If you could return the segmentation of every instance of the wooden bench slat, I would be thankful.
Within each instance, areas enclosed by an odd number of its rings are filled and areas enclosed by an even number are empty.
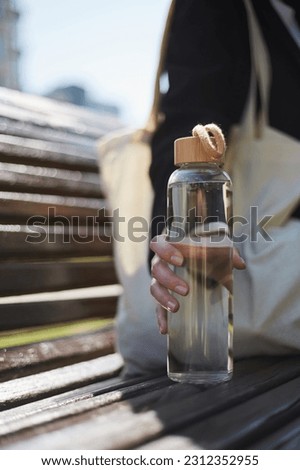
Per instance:
[[[2,125],[0,128],[3,133],[8,130],[10,135],[20,135],[26,128],[26,135],[34,138],[39,136],[39,130],[43,131],[42,135],[45,140],[54,140],[58,142],[67,142],[69,141],[81,143],[88,143],[103,135],[106,131],[104,126],[93,127],[94,124],[81,122],[75,119],[68,123],[65,116],[50,116],[44,115],[32,112],[29,110],[8,106],[0,102],[0,120]]]
[[[71,130],[66,130],[62,127],[53,128],[48,126],[47,123],[40,123],[30,122],[25,120],[26,116],[25,114],[24,119],[18,119],[18,113],[9,113],[11,116],[5,116],[7,109],[3,110],[2,104],[0,107],[0,133],[21,137],[29,137],[32,139],[42,140],[69,144],[70,143],[76,144],[83,148],[91,148],[95,141],[95,136],[90,137],[84,133],[76,132],[76,129]],[[100,137],[104,134],[104,129],[99,128],[97,132],[97,136]]]
[[[15,110],[24,110],[32,116],[36,116],[39,120],[43,119],[43,123],[47,118],[48,126],[55,127],[68,126],[79,123],[84,124],[87,126],[92,122],[96,128],[104,124],[105,128],[108,126],[112,127],[112,122],[119,122],[118,118],[114,115],[104,113],[100,113],[92,109],[75,105],[67,102],[63,102],[47,98],[43,96],[24,93],[3,87],[0,87],[0,103],[8,105]],[[87,133],[90,129],[86,129]],[[57,121],[59,124],[55,124]]]
[[[224,411],[216,416],[210,417],[201,422],[187,428],[180,429],[180,434],[191,439],[204,449],[243,449],[247,448],[249,444],[280,427],[287,422],[292,420],[300,411],[299,396],[300,378],[298,377],[292,381],[281,385],[274,389],[237,406],[232,410]]]
[[[90,109],[74,105],[66,102],[62,103],[48,98],[22,94],[1,88],[0,91],[0,115],[18,122],[23,122],[33,124],[37,127],[47,127],[51,129],[63,131],[67,134],[72,134],[73,141],[78,136],[88,136],[94,139],[114,128],[120,127],[120,122],[117,117],[108,113],[102,114]],[[55,139],[59,139],[58,134]]]
[[[108,355],[51,370],[36,374],[34,380],[29,376],[16,379],[0,384],[0,409],[12,408],[21,403],[28,403],[33,401],[37,398],[41,399],[45,397],[55,395],[82,386],[86,385],[95,381],[112,377],[119,373],[123,364],[122,358],[116,353]]]
[[[61,260],[42,262],[4,262],[0,263],[0,297],[7,296],[11,296],[41,292],[47,292],[103,285],[114,284],[118,283],[113,260],[105,259],[102,261],[96,258],[85,261],[84,257],[82,260]]]
[[[0,191],[29,192],[36,194],[50,194],[66,196],[100,198],[104,196],[101,190],[97,175],[93,173],[90,174],[79,172],[55,169],[53,168],[31,167],[20,165],[0,163]]]
[[[169,382],[166,377],[158,378],[150,378],[145,377],[143,381],[139,379],[124,379],[120,378],[107,380],[69,392],[63,393],[56,397],[43,399],[36,403],[29,403],[19,408],[2,412],[2,427],[0,424],[0,447],[6,442],[14,438],[13,434],[23,432],[35,426],[44,425],[61,419],[71,414],[75,416],[78,412],[89,411],[114,404],[125,398],[127,400],[141,394],[149,393],[154,390],[161,389],[167,386]]]
[[[276,365],[266,361],[262,368],[262,362],[244,361],[237,365],[234,380],[230,382],[201,391],[199,387],[193,386],[176,384],[117,403],[82,414],[78,408],[75,417],[70,406],[70,418],[46,425],[44,428],[29,430],[18,443],[13,444],[11,448],[44,449],[75,449],[79,447],[86,449],[124,449],[135,448],[166,433],[175,432],[179,429],[181,434],[184,427],[197,422],[201,428],[198,444],[209,438],[205,427],[201,424],[211,420],[212,425],[211,429],[216,427],[214,419],[218,412],[218,419],[226,414],[226,420],[222,421],[222,434],[226,440],[227,428],[234,415],[239,420],[238,410],[243,409],[248,410],[248,418],[251,413],[250,401],[260,403],[260,397],[268,394],[276,385],[280,391],[276,394],[275,401],[286,409],[297,401],[297,391],[300,380],[298,376],[291,395],[282,406],[282,394],[288,386],[286,382],[299,375],[299,358],[279,361]],[[272,406],[273,399],[269,401],[269,405],[266,415],[270,416],[275,413]],[[215,436],[211,436],[211,442],[215,444]],[[260,370],[256,370],[259,363]],[[68,432],[64,432],[67,426]],[[190,436],[185,432],[186,437]]]
[[[0,162],[0,166],[1,176],[2,178],[2,173],[6,173],[10,176],[6,179],[9,181],[11,177],[20,175],[23,176],[31,176],[41,178],[44,182],[43,178],[51,180],[54,182],[57,178],[61,183],[61,180],[66,182],[71,181],[76,183],[79,185],[82,183],[88,183],[92,185],[92,186],[97,185],[99,186],[99,179],[98,175],[94,172],[84,171],[80,170],[66,169],[60,169],[46,166],[48,165],[38,166],[26,165],[22,163],[14,163]]]
[[[64,261],[68,258],[112,256],[112,233],[108,225],[104,228],[99,225],[91,226],[70,226],[67,219],[62,219],[63,224],[57,223],[53,220],[54,225],[49,225],[44,217],[42,224],[34,226],[32,225],[24,226],[13,224],[4,224],[0,225],[0,244],[3,248],[0,253],[0,261],[12,261],[16,263],[16,269],[19,269],[18,265],[18,261],[25,260],[34,260],[61,259]]]
[[[7,330],[30,327],[34,326],[49,325],[57,323],[95,317],[100,318],[112,318],[115,314],[118,296],[121,291],[120,285],[102,286],[89,288],[57,292],[51,292],[40,294],[34,294],[26,296],[6,297],[0,299],[0,322],[2,331]]]
[[[0,161],[13,164],[21,164],[35,166],[43,166],[53,168],[67,169],[79,171],[84,171],[98,173],[99,169],[97,163],[97,157],[94,146],[84,147],[78,145],[53,142],[46,142],[43,140],[39,140],[9,135],[4,135],[0,134]],[[1,128],[1,119],[0,126]]]
[[[61,338],[15,347],[0,349],[0,382],[30,375],[43,371],[83,361],[113,353],[115,341],[115,332],[112,324],[95,331],[77,334],[77,335]]]
[[[273,431],[275,432],[268,433],[267,436],[263,436],[261,439],[255,440],[254,444],[249,445],[247,449],[266,450],[277,450],[300,449],[300,418],[293,419],[293,420],[287,424],[280,427],[281,428]]]
[[[49,214],[55,217],[73,217],[77,216],[82,223],[87,223],[94,222],[96,219],[102,222],[101,217],[102,214],[101,209],[105,208],[106,204],[104,200],[91,198],[70,197],[50,195],[39,195],[27,193],[4,192],[0,192],[0,221],[2,224],[17,223],[33,223],[33,219],[28,218],[33,217],[35,222],[39,216],[48,218]],[[49,208],[51,209],[49,213]]]

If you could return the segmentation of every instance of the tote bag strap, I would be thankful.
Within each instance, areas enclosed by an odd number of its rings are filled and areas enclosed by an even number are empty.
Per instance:
[[[167,49],[168,47],[170,30],[174,13],[176,0],[172,0],[169,9],[162,38],[159,57],[159,60],[156,73],[154,91],[153,100],[151,110],[146,124],[144,129],[147,133],[152,134],[157,127],[159,119],[160,88],[160,80],[164,67]]]
[[[251,75],[249,95],[244,117],[244,130],[252,136],[261,136],[265,127],[268,125],[269,98],[271,82],[271,65],[268,50],[266,45],[252,4],[250,0],[244,0],[247,14],[249,33],[250,50],[252,67],[251,70]],[[256,118],[256,84],[260,92],[261,104],[259,119]]]

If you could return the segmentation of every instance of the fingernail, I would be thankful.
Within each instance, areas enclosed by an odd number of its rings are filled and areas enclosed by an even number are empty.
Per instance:
[[[188,290],[189,289],[185,286],[179,285],[177,285],[174,290],[175,290],[175,292],[179,294],[184,296],[185,295],[187,294]]]
[[[176,310],[177,306],[177,305],[176,301],[169,300],[167,303],[167,310],[172,311],[172,312]]]
[[[171,256],[171,263],[178,266],[181,266],[183,262],[183,257],[179,255],[175,255]]]

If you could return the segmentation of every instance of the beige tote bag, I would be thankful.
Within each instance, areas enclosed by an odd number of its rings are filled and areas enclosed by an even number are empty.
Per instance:
[[[163,366],[166,355],[166,348],[165,339],[158,332],[155,313],[155,303],[150,294],[149,288],[151,281],[147,263],[149,246],[148,227],[151,215],[153,195],[148,173],[151,159],[150,145],[139,137],[135,140],[135,134],[129,131],[127,134],[123,132],[115,136],[115,142],[111,135],[107,142],[102,141],[99,147],[101,163],[101,178],[106,188],[107,201],[114,217],[115,231],[115,238],[113,242],[115,266],[119,280],[123,288],[123,292],[118,301],[116,324],[117,350],[124,359],[124,374],[131,376],[154,371]]]
[[[250,0],[245,0],[249,25],[253,70],[249,98],[241,126],[233,130],[228,149],[227,159],[234,186],[234,214],[240,217],[234,225],[234,235],[247,239],[236,244],[247,264],[247,269],[234,274],[234,353],[235,357],[263,354],[280,354],[299,353],[300,349],[300,220],[291,218],[291,214],[300,202],[300,142],[277,130],[270,127],[268,123],[268,107],[271,76],[268,53]],[[262,107],[259,124],[255,118],[256,82],[261,95]]]

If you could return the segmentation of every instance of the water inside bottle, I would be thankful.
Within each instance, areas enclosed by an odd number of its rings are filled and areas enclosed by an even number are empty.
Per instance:
[[[231,229],[228,222],[231,206],[231,193],[226,182],[217,183],[212,184],[202,183],[186,185],[176,184],[169,188],[169,198],[168,240],[177,244],[184,257],[184,265],[175,268],[175,273],[189,284],[189,294],[185,297],[175,295],[181,306],[177,313],[168,313],[168,375],[175,380],[188,381],[196,383],[210,383],[228,380],[232,372],[232,332],[233,328],[232,301],[232,249]]]

